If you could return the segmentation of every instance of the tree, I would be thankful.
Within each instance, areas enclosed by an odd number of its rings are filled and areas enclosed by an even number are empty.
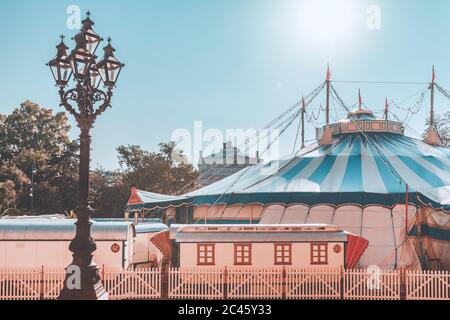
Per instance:
[[[14,183],[15,197],[15,206],[25,214],[30,208],[30,191],[32,187],[34,191],[37,213],[60,213],[71,209],[75,206],[78,190],[77,182],[78,178],[78,141],[71,141],[69,137],[70,126],[64,112],[55,113],[50,109],[45,109],[30,101],[26,101],[16,108],[10,115],[0,115],[0,183],[10,180]],[[35,166],[36,170],[34,177],[35,186],[31,186],[31,171]]]
[[[13,164],[4,164],[0,166],[0,216],[5,214],[18,213],[19,210],[17,210],[19,200],[19,196],[23,196],[22,195],[21,191],[25,189],[30,183],[30,181],[24,172],[17,167]]]
[[[161,143],[158,145],[160,148],[161,153],[165,155],[167,160],[172,160],[173,158],[173,153],[175,152],[176,148],[176,143],[173,141],[171,141],[167,143]]]
[[[6,116],[1,114],[0,115],[0,163],[4,163],[7,152],[6,154],[8,148],[6,139],[3,137],[6,137],[7,131],[6,132],[5,122]]]
[[[175,145],[172,141],[166,144],[160,144],[160,153],[155,153],[142,150],[140,146],[121,146],[117,148],[119,155],[119,162],[124,172],[124,182],[142,189],[158,193],[169,194],[178,194],[181,192],[195,188],[199,173],[194,169],[192,165],[184,162],[176,163],[171,159],[175,151]],[[183,154],[178,149],[177,154]]]
[[[183,162],[179,164],[173,162],[171,155],[175,151],[179,154],[183,153],[177,149],[173,142],[160,144],[160,153],[149,152],[136,145],[124,146],[120,146],[117,148],[120,167],[120,171],[109,172],[102,169],[95,170],[91,175],[91,194],[95,209],[95,216],[122,216],[126,204],[129,196],[131,187],[135,187],[157,193],[170,194],[178,194],[186,192],[196,187],[196,181],[199,175],[192,165]]]
[[[66,114],[62,112],[54,114],[52,110],[43,108],[36,104],[30,101],[26,101],[13,111],[11,115],[6,116],[2,122],[2,126],[5,133],[0,136],[0,145],[4,146],[2,157],[3,161],[10,161],[25,151],[32,151],[39,152],[41,157],[49,160],[59,156],[63,153],[66,146],[71,142],[68,135],[70,128]]]
[[[448,111],[444,113],[445,114],[435,116],[435,128],[438,135],[440,137],[442,146],[446,147],[450,147],[450,111]],[[426,121],[426,126],[428,129],[430,122],[429,117]],[[422,136],[424,139],[427,135],[427,131],[426,130]]]
[[[95,209],[95,217],[119,217],[123,216],[124,208],[128,199],[130,190],[124,185],[123,180],[122,173],[118,171],[109,171],[99,168],[92,172],[90,178],[90,197]]]
[[[10,180],[5,180],[4,182],[0,182],[0,216],[4,215],[2,214],[7,214],[11,215],[11,213],[15,213],[15,206],[16,198],[15,183]]]
[[[32,187],[34,196],[33,200],[34,214],[70,213],[76,209],[78,201],[78,182],[79,148],[78,141],[71,141],[69,137],[70,126],[64,112],[55,113],[50,109],[43,108],[33,102],[25,101],[9,115],[0,115],[0,215],[6,211],[9,213],[30,214],[31,200],[30,194]],[[118,146],[117,151],[121,170],[109,171],[99,168],[91,172],[91,181],[90,200],[95,210],[95,216],[122,216],[132,186],[159,193],[172,194],[184,193],[196,187],[195,181],[198,177],[198,172],[186,162],[182,151],[178,150],[174,142],[160,143],[160,152],[147,152],[139,146]],[[33,168],[37,168],[33,176],[34,184],[31,185]]]

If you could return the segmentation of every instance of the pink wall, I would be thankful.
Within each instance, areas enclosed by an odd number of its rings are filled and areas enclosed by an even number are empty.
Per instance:
[[[325,268],[336,268],[344,265],[344,243],[339,243],[331,242],[326,244],[328,245],[328,265],[311,265],[311,248],[310,243],[292,243],[292,267]],[[252,243],[252,266],[257,267],[269,267],[274,266],[274,243]],[[215,267],[222,267],[226,266],[230,267],[234,266],[234,243],[215,243]],[[197,243],[180,243],[180,267],[197,267]],[[335,253],[333,249],[335,245],[341,245],[341,252]]]

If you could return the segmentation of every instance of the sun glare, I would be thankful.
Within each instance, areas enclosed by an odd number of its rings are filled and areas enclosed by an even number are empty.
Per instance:
[[[360,14],[360,9],[356,0],[304,0],[300,6],[299,24],[301,34],[307,42],[322,46],[336,46],[344,43],[351,39],[358,30],[358,22]]]

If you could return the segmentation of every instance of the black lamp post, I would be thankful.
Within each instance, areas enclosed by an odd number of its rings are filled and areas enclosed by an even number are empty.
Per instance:
[[[95,24],[89,17],[91,13],[87,12],[87,17],[82,23],[82,29],[74,38],[76,44],[71,53],[67,54],[68,47],[64,44],[64,36],[61,36],[61,41],[57,47],[57,56],[48,63],[58,88],[59,86],[60,103],[69,113],[73,115],[81,131],[80,135],[79,194],[79,206],[77,210],[76,235],[69,248],[73,255],[73,261],[67,274],[64,283],[64,287],[59,298],[63,300],[84,300],[107,299],[108,296],[102,285],[98,267],[93,260],[93,253],[96,249],[96,245],[91,235],[91,224],[90,219],[93,211],[88,202],[89,184],[90,141],[91,143],[90,131],[95,121],[110,105],[113,90],[121,70],[124,65],[115,58],[114,53],[115,49],[111,46],[111,39],[108,39],[108,44],[104,49],[104,56],[101,61],[97,63],[95,53],[102,39],[91,27]],[[75,82],[74,88],[66,89],[72,74]],[[103,81],[104,90],[98,89]],[[71,274],[69,270],[76,273]],[[79,281],[75,280],[79,276]]]

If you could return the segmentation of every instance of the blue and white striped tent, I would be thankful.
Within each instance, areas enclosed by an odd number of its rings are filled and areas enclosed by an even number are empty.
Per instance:
[[[342,121],[330,126],[333,139],[332,143],[327,145],[313,144],[301,150],[293,157],[256,164],[218,182],[185,195],[173,197],[140,191],[136,191],[136,195],[142,201],[128,204],[130,209],[148,209],[174,207],[194,207],[192,219],[197,220],[207,215],[209,220],[221,218],[216,209],[211,215],[203,208],[210,206],[227,208],[240,207],[240,213],[233,216],[237,220],[243,216],[248,216],[243,208],[258,205],[263,207],[260,217],[263,223],[284,223],[283,218],[290,206],[300,206],[309,208],[306,217],[299,213],[299,221],[293,221],[295,213],[290,212],[289,223],[299,222],[334,223],[337,208],[353,206],[361,209],[361,222],[350,223],[354,231],[371,241],[370,236],[364,233],[364,227],[368,230],[373,226],[364,224],[364,210],[376,208],[384,212],[379,214],[380,220],[374,219],[374,225],[384,225],[390,223],[392,228],[397,229],[390,245],[396,252],[396,258],[389,260],[388,266],[398,266],[401,254],[397,247],[402,241],[400,233],[406,222],[401,220],[402,211],[406,213],[406,200],[413,210],[409,218],[415,217],[419,209],[432,211],[426,215],[434,220],[421,221],[428,228],[419,228],[412,221],[408,229],[411,235],[419,229],[428,230],[428,236],[432,237],[430,229],[437,235],[439,241],[449,243],[450,239],[449,226],[450,200],[450,149],[438,146],[433,146],[419,140],[408,137],[403,134],[403,126],[399,123],[376,119],[370,111],[359,110]],[[325,218],[311,219],[311,209],[318,206],[331,208],[329,214],[316,214]],[[448,264],[449,249],[448,245],[444,251],[447,257],[436,257]],[[281,205],[285,211],[281,213],[269,209]],[[376,245],[377,240],[372,239],[371,245]],[[381,221],[385,214],[388,222]],[[221,209],[226,214],[227,209]]]
[[[443,147],[429,145],[419,140],[411,138],[399,133],[385,132],[356,132],[352,133],[336,135],[331,145],[321,146],[317,143],[299,151],[294,157],[256,164],[218,182],[182,196],[169,196],[146,192],[138,191],[142,202],[137,205],[130,205],[130,209],[143,207],[149,209],[156,207],[177,206],[184,204],[202,205],[225,204],[230,205],[256,203],[265,205],[272,204],[331,204],[336,205],[349,204],[392,206],[406,201],[405,192],[407,183],[409,188],[409,201],[416,205],[429,204],[436,209],[450,210],[450,150]]]

